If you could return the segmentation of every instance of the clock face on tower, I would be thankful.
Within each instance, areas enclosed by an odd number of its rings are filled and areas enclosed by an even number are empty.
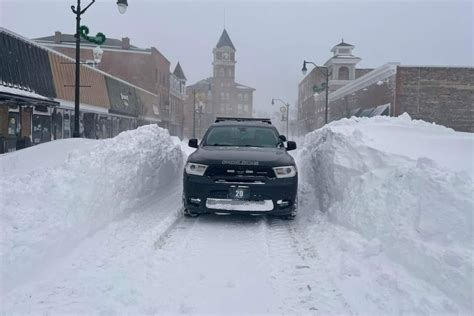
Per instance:
[[[230,56],[229,53],[225,52],[222,54],[222,56],[224,60],[228,60]]]

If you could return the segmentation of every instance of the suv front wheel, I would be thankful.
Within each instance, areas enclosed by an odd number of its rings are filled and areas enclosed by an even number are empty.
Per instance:
[[[192,218],[197,217],[200,215],[197,213],[190,212],[188,209],[184,208],[183,209],[183,215],[186,217]]]

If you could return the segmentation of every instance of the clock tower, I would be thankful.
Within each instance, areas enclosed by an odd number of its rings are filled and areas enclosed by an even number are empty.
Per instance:
[[[233,82],[235,78],[235,54],[236,50],[225,28],[216,46],[213,50],[214,59],[213,60],[213,77],[219,80],[226,81],[228,80]]]
[[[187,137],[202,137],[209,126],[215,122],[216,117],[222,116],[229,117],[252,117],[253,109],[253,96],[254,88],[235,82],[235,68],[236,62],[235,57],[236,49],[229,36],[228,32],[224,29],[216,45],[212,50],[213,56],[213,76],[201,80],[192,85],[187,87],[187,105],[193,117],[189,119]]]

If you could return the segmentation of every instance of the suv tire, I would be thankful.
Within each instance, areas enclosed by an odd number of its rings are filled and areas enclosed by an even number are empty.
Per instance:
[[[184,208],[183,210],[183,214],[185,217],[192,218],[198,217],[201,214],[190,212],[188,209]]]

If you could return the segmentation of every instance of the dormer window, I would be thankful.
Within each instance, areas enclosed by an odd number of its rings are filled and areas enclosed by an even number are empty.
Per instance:
[[[339,48],[338,50],[338,54],[350,54],[350,49],[346,48]]]

